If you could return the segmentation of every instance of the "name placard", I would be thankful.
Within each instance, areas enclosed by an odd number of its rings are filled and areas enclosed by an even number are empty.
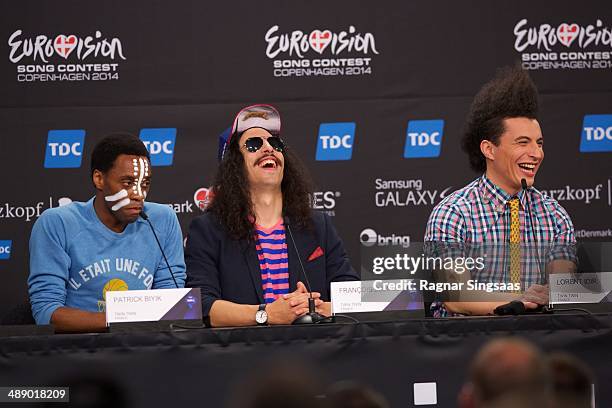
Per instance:
[[[590,303],[600,303],[612,301],[611,297],[612,289],[612,272],[598,272],[596,273],[553,273],[549,275],[550,301],[551,304]]]
[[[174,289],[135,290],[121,291],[106,291],[106,319],[107,325],[114,323],[137,322],[168,320],[185,320],[202,319],[201,298],[200,288],[179,288]]]
[[[410,286],[406,285],[400,280],[386,280],[384,286],[379,279],[369,281],[358,281],[336,282],[331,282],[331,292],[332,314],[390,311],[410,311],[423,310],[424,306],[421,292]]]

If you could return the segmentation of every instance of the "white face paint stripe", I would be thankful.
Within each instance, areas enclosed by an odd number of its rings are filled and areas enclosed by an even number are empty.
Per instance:
[[[120,191],[113,195],[107,196],[105,198],[106,201],[110,202],[117,201],[128,196],[128,192],[124,189],[120,190]]]
[[[116,211],[125,206],[129,204],[132,201],[128,198],[125,198],[117,203],[113,206],[111,208],[112,211]]]
[[[142,158],[138,158],[139,164],[139,174],[137,184],[138,195],[144,197],[143,192],[142,194],[141,184],[144,177],[145,176],[144,171],[144,166],[145,166],[144,162]]]

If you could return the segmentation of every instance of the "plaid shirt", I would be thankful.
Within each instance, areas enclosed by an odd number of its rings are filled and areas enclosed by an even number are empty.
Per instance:
[[[508,254],[507,247],[510,231],[510,210],[507,202],[514,197],[509,195],[483,175],[461,189],[454,192],[438,204],[431,213],[426,230],[424,240],[430,254],[434,251],[436,256],[440,256],[441,249],[447,257],[450,249],[456,257],[458,250],[462,252],[461,256],[482,256],[483,248],[487,253],[485,270],[477,272],[472,278],[482,281],[508,282]],[[521,280],[524,289],[535,283],[545,284],[547,279],[544,273],[544,266],[538,264],[538,260],[568,259],[575,261],[575,239],[574,230],[570,217],[557,201],[546,196],[534,188],[530,188],[526,193],[522,190],[515,196],[520,200],[519,214],[521,237],[522,263]],[[533,229],[526,211],[527,193],[531,207]],[[437,306],[435,301],[432,310]]]

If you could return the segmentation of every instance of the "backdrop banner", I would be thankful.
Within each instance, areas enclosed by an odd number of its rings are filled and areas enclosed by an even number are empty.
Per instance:
[[[27,300],[28,242],[32,225],[45,209],[93,197],[89,157],[96,142],[112,131],[128,131],[143,138],[152,156],[153,182],[149,200],[173,206],[185,235],[191,220],[199,215],[217,166],[217,140],[241,107],[257,102],[277,105],[282,117],[283,139],[300,155],[315,180],[314,208],[331,214],[356,270],[363,245],[385,246],[390,242],[422,241],[429,213],[442,198],[476,178],[459,146],[466,114],[474,94],[500,67],[520,63],[529,70],[541,93],[541,119],[546,157],[535,186],[558,200],[571,215],[579,240],[612,241],[612,15],[609,1],[593,1],[587,6],[568,0],[535,3],[525,0],[501,3],[482,1],[402,2],[336,1],[314,8],[312,2],[271,0],[265,4],[265,12],[253,14],[253,4],[242,0],[212,4],[189,0],[175,2],[115,1],[85,3],[69,0],[58,4],[26,0],[8,5],[0,16],[0,172],[2,179],[0,203],[0,314]]]

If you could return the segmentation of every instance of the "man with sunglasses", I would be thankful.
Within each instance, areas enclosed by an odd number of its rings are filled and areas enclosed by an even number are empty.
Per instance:
[[[329,289],[331,281],[358,280],[357,274],[350,265],[342,243],[330,221],[329,216],[310,210],[311,191],[307,176],[298,159],[280,137],[281,131],[280,115],[274,107],[267,105],[253,105],[241,110],[235,118],[230,134],[220,149],[220,164],[212,189],[213,198],[203,215],[195,219],[190,226],[186,248],[187,286],[202,288],[203,315],[211,326],[238,326],[276,324],[288,324],[308,312],[308,300],[310,296],[303,282],[302,262],[310,284],[317,312],[325,316],[330,316]]]

